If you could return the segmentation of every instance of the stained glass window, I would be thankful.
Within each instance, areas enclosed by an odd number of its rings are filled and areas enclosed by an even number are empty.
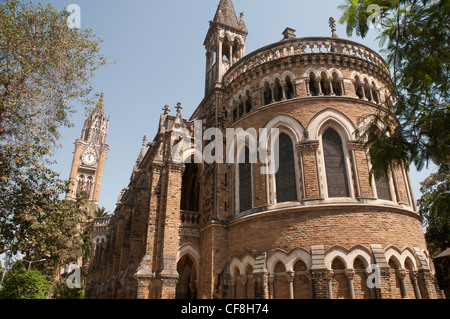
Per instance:
[[[377,194],[379,199],[388,200],[392,200],[391,195],[389,184],[389,180],[388,177],[384,176],[379,177],[381,178],[376,179],[375,184],[376,182],[376,186]]]
[[[252,166],[249,159],[249,152],[248,148],[245,148],[245,163],[239,163],[239,202],[240,212],[246,211],[252,208],[252,181],[251,172]]]
[[[279,139],[279,154],[275,157],[279,164],[279,168],[275,175],[276,179],[276,187],[277,201],[278,203],[297,200],[297,196],[294,155],[293,150],[293,144],[291,139],[288,135],[284,134],[280,134]]]
[[[349,192],[343,148],[341,139],[338,133],[332,129],[328,129],[322,136],[325,165],[326,174],[328,190],[328,197],[350,197]]]

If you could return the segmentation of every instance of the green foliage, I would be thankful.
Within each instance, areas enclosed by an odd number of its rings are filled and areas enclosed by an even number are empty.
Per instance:
[[[450,247],[450,190],[449,186],[450,148],[450,113],[449,94],[450,31],[448,27],[450,18],[450,2],[445,0],[346,0],[346,4],[339,6],[344,12],[339,22],[346,23],[349,37],[354,31],[358,36],[365,37],[369,31],[368,18],[373,13],[366,9],[371,5],[379,5],[379,36],[380,44],[384,49],[394,82],[387,87],[393,99],[384,101],[384,111],[377,112],[357,133],[361,141],[365,142],[369,148],[372,167],[371,173],[377,177],[387,174],[392,165],[402,165],[407,168],[413,162],[419,171],[433,161],[440,169],[424,181],[421,189],[423,196],[417,203],[426,228],[426,237],[428,248],[433,256]]]
[[[367,20],[371,12],[367,12],[368,5],[378,5],[380,9],[379,40],[387,55],[388,63],[392,71],[393,84],[387,88],[395,99],[392,105],[385,101],[385,107],[393,113],[389,115],[380,114],[360,132],[361,138],[367,137],[367,131],[378,132],[368,142],[369,147],[373,145],[379,150],[371,152],[371,158],[375,170],[386,167],[383,162],[406,164],[414,163],[419,170],[433,161],[437,166],[450,164],[450,127],[449,86],[448,87],[450,52],[449,45],[450,41],[448,24],[450,19],[450,1],[390,0],[347,0],[346,4],[339,6],[344,12],[339,22],[347,24],[347,32],[350,36],[354,32],[359,36],[365,37],[369,30]],[[386,151],[379,151],[382,147]],[[393,120],[392,115],[398,120]]]
[[[7,276],[0,292],[0,299],[47,299],[47,298],[51,285],[47,278],[38,271],[36,270],[30,270],[28,271],[22,268],[15,271]]]
[[[78,288],[74,288],[72,289],[68,288],[67,284],[65,284],[64,278],[62,283],[58,282],[56,284],[53,291],[52,298],[53,299],[84,299],[85,288],[84,287]]]
[[[69,29],[66,22],[69,13],[64,10],[59,12],[49,5],[25,3],[15,0],[5,0],[0,5],[0,253],[9,252],[13,254],[21,253],[35,259],[46,258],[48,267],[65,264],[69,260],[75,259],[82,254],[81,239],[82,226],[88,217],[85,200],[81,197],[74,203],[62,201],[58,198],[66,192],[68,185],[54,172],[49,168],[51,164],[50,159],[58,145],[60,126],[71,126],[69,117],[75,111],[73,103],[78,102],[86,106],[92,105],[98,98],[92,95],[91,79],[95,71],[106,64],[106,59],[99,54],[99,45],[101,41],[88,29]]]
[[[424,223],[427,228],[426,237],[430,253],[434,257],[450,247],[450,168],[442,166],[436,173],[432,173],[426,180],[421,183],[421,192],[424,194],[418,202],[419,206],[419,211],[423,217]]]

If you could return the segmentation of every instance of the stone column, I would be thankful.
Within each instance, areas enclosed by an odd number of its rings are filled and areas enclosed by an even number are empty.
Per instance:
[[[268,277],[269,291],[269,299],[274,299],[274,284],[275,276],[272,274],[271,273]]]
[[[247,284],[248,280],[247,279],[247,275],[241,275],[240,278],[241,283],[242,287],[242,299],[247,299]]]
[[[273,85],[269,85],[271,92],[271,102],[269,103],[274,103],[275,101],[275,94],[274,85],[272,84]]]
[[[408,294],[405,280],[406,278],[406,272],[404,269],[400,269],[396,271],[396,275],[397,275],[400,281],[401,289],[401,294],[403,299],[409,299],[409,295]]]
[[[233,44],[230,44],[229,49],[230,59],[229,63],[230,61],[230,68],[233,64]]]
[[[294,285],[295,273],[292,271],[288,271],[286,275],[287,276],[289,291],[289,299],[294,299]]]
[[[333,290],[332,280],[334,273],[331,269],[330,271],[327,271],[326,276],[327,285],[328,295],[329,299],[334,299]]]
[[[354,279],[355,271],[353,270],[347,270],[345,273],[346,276],[348,280],[349,292],[350,297],[351,299],[355,299],[354,284]]]
[[[345,91],[345,86],[344,88],[343,80],[339,80],[339,84],[341,91],[342,96],[346,96]]]
[[[308,79],[305,80],[306,88],[307,96],[311,96],[310,88],[309,84],[310,80]]]
[[[422,299],[421,293],[419,288],[418,279],[418,272],[416,271],[411,271],[410,275],[412,280],[413,285],[415,293],[416,299]]]
[[[222,50],[223,38],[218,37],[217,40],[218,44],[217,42],[216,61],[216,80],[215,78],[216,83],[219,83],[221,80],[222,74],[221,76],[222,57]]]
[[[282,91],[282,101],[286,100],[287,99],[286,96],[286,84],[281,84],[280,82],[280,84]]]
[[[236,299],[236,278],[231,278],[230,282],[231,284],[231,299]]]

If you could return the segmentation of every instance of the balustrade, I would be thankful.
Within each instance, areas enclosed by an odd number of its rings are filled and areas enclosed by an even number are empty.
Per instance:
[[[343,39],[318,38],[301,38],[283,41],[264,47],[244,57],[229,68],[224,78],[226,86],[240,75],[267,62],[291,56],[297,56],[321,53],[339,55],[346,57],[351,57],[360,59],[368,63],[374,64],[376,67],[388,69],[384,60],[374,51],[358,43]]]

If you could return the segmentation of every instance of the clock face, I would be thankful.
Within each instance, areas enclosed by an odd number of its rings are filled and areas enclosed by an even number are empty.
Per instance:
[[[84,154],[82,159],[84,163],[84,164],[88,165],[92,165],[95,164],[96,160],[96,156],[94,154],[90,153],[85,153],[87,154]]]

